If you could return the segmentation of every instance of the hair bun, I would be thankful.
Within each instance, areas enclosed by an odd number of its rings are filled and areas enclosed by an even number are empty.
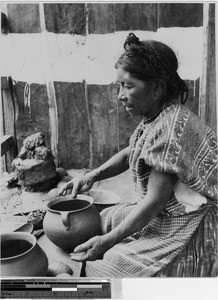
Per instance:
[[[129,33],[129,35],[128,35],[124,44],[124,48],[126,51],[130,51],[129,50],[132,45],[137,45],[135,46],[139,45],[137,46],[141,45],[141,43],[138,37],[133,33]]]

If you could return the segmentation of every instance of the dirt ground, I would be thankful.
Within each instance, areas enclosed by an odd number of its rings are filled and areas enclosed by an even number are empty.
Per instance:
[[[120,196],[122,202],[133,202],[136,196],[133,187],[130,176],[129,171],[127,171],[115,177],[98,182],[94,184],[93,188],[106,190],[111,191],[115,193]],[[20,187],[8,188],[7,183],[9,176],[6,172],[2,174],[0,187],[1,201],[1,214],[11,215],[22,212],[22,192]],[[67,170],[68,174],[73,177],[79,174],[86,172],[85,168],[80,170],[73,169]]]
[[[20,187],[8,188],[7,185],[8,180],[10,175],[6,172],[3,172],[1,176],[0,190],[1,206],[1,214],[14,214],[21,211],[22,209],[22,192]]]

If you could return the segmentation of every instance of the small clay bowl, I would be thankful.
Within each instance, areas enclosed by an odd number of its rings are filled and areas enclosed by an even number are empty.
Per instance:
[[[32,233],[34,228],[33,224],[29,223],[27,223],[14,230],[14,232],[23,232]]]

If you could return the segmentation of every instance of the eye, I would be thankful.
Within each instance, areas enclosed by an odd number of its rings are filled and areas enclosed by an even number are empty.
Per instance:
[[[126,90],[131,90],[133,87],[133,85],[129,83],[124,83],[123,86]]]
[[[128,84],[125,83],[123,86],[128,89],[131,89],[132,87],[132,85]]]
[[[121,81],[122,82],[118,81],[114,81],[113,83],[117,85],[117,89],[118,88],[122,87],[127,89],[128,90],[132,88],[134,86],[132,84],[123,82]]]

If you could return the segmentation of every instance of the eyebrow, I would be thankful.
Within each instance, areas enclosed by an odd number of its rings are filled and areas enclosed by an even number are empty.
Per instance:
[[[134,84],[134,82],[129,79],[125,79],[124,77],[124,80],[119,80],[118,77],[115,81],[116,83],[123,82],[129,84]]]

